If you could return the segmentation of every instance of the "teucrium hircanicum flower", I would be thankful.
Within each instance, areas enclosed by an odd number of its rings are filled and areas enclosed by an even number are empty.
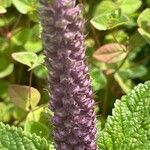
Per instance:
[[[52,120],[54,127],[53,135],[54,135],[55,146],[57,150],[96,150],[96,133],[95,122],[94,101],[92,97],[92,93],[88,71],[88,68],[85,61],[85,56],[84,37],[83,30],[84,22],[80,14],[81,10],[80,6],[75,4],[77,0],[40,0],[42,5],[39,11],[40,13],[43,30],[42,37],[45,51],[46,59],[46,65],[49,71],[49,77],[50,93],[51,97],[50,106],[51,110],[54,112],[54,116]]]

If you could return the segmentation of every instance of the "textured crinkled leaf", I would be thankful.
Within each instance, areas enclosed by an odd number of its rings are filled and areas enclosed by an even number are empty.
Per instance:
[[[100,135],[98,142],[99,145],[101,150],[149,150],[150,148],[150,81],[149,81],[144,84],[140,84],[136,87],[128,94],[127,95],[122,97],[120,102],[118,99],[115,103],[115,108],[113,109],[112,116],[109,116],[107,119],[104,130],[101,131]]]
[[[11,127],[9,125],[5,125],[2,123],[0,123],[0,149],[2,150],[6,149],[4,150],[54,150],[53,146],[52,144],[47,142],[44,138],[40,138],[40,137],[34,134],[28,134],[24,132],[21,128]]]

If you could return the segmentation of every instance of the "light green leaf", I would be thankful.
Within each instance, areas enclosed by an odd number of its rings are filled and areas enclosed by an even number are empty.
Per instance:
[[[17,85],[13,84],[15,85],[9,85],[8,91],[10,98],[11,101],[17,106],[23,109],[28,111],[29,110],[31,109],[29,108],[34,108],[39,103],[41,95],[40,97],[40,95],[39,91],[36,89],[32,87],[27,86]]]
[[[13,113],[12,114],[15,119],[19,121],[23,119],[25,116],[26,118],[27,113],[28,112],[23,109],[19,107],[15,106],[14,105]]]
[[[116,31],[116,30],[111,33],[106,34],[105,39],[105,43],[107,43],[116,42],[116,41],[120,43],[123,43],[127,41],[128,39],[128,35],[124,30],[120,30]],[[115,40],[114,38],[115,36]]]
[[[12,114],[11,110],[12,106],[11,104],[7,104],[3,102],[0,102],[0,111],[1,109],[0,116],[0,121],[5,122],[9,122],[11,118],[11,112]]]
[[[38,56],[38,58],[29,70],[31,70],[39,66],[44,63],[44,60],[45,56],[41,54],[41,55]]]
[[[115,10],[111,12],[106,12],[106,13],[93,18],[90,22],[91,22],[91,23],[96,29],[101,30],[107,30],[112,29],[118,26],[125,24],[128,20],[126,16],[121,15],[121,11],[122,10],[119,9]]]
[[[10,65],[6,57],[4,56],[2,57],[1,55],[0,59],[1,63],[0,68],[0,79],[5,77],[9,75],[13,72],[14,66],[11,62]]]
[[[1,70],[0,71],[0,78],[3,78],[9,75],[13,72],[14,66],[12,63],[8,65],[5,69]]]
[[[14,64],[13,63],[9,63],[9,61],[8,56],[7,58],[4,54],[3,57],[1,54],[0,59],[0,63],[1,61],[0,68],[0,79],[5,77],[9,75],[13,72],[14,66]]]
[[[127,69],[128,74],[129,72],[129,77],[132,78],[138,78],[143,76],[147,74],[147,70],[145,66],[143,65],[140,65]]]
[[[3,101],[8,100],[8,82],[4,80],[0,80],[0,99],[1,99],[5,100]]]
[[[38,136],[48,138],[49,136],[49,128],[45,125],[39,122],[33,121],[28,121],[25,123],[24,130],[25,132],[33,134],[34,133],[36,133]]]
[[[23,64],[28,66],[29,68],[30,66],[29,70],[31,70],[35,68],[45,62],[44,61],[45,56],[43,55],[39,55],[39,57],[36,53],[32,52],[15,52],[17,53],[12,53],[12,55],[13,59]]]
[[[24,43],[26,43],[28,41],[30,32],[31,29],[27,28],[21,28],[23,29],[19,29],[15,31],[17,33],[13,35],[11,39],[14,45],[15,44],[19,46],[24,45]]]
[[[150,44],[150,8],[148,8],[144,10],[139,16],[137,21],[139,28],[138,30],[140,34],[144,37],[146,41]]]
[[[146,32],[144,29],[140,28],[138,28],[138,31],[143,37],[146,41],[146,42],[150,44],[150,33]]]
[[[101,89],[105,87],[107,81],[106,78],[100,69],[96,69],[96,68],[92,70],[91,70],[90,74],[92,79],[92,86],[94,91],[100,90]]]
[[[13,59],[21,63],[30,67],[32,67],[36,61],[37,61],[38,57],[35,53],[31,52],[17,52],[12,54]]]
[[[54,150],[52,143],[48,142],[43,138],[41,138],[35,134],[28,134],[24,132],[21,128],[11,127],[9,125],[5,125],[2,123],[0,123],[0,149],[3,150]]]
[[[46,67],[42,65],[39,66],[34,69],[34,74],[38,77],[44,79],[48,76],[48,71]]]
[[[119,73],[115,73],[114,77],[115,79],[118,83],[122,90],[126,93],[127,93],[132,89],[133,85],[132,81],[131,80],[126,74],[122,72],[117,72]]]
[[[2,6],[0,6],[0,14],[6,13],[8,11]]]
[[[34,52],[38,52],[42,50],[42,45],[41,41],[28,41],[27,44],[26,42],[24,46],[25,50]]]
[[[0,5],[5,8],[10,7],[12,3],[12,0],[0,0]]]
[[[31,7],[24,2],[26,1],[21,0],[23,1],[17,0],[13,0],[13,3],[16,8],[19,12],[23,14],[27,14],[31,8],[29,8]]]
[[[105,12],[110,12],[110,11],[115,9],[116,7],[115,3],[109,0],[105,0],[103,1],[102,1],[95,6],[94,15],[94,16],[98,16],[100,14],[107,13]]]
[[[128,95],[122,97],[121,100],[117,100],[115,103],[115,107],[112,112],[112,116],[109,116],[105,125],[105,128],[99,133],[100,135],[98,138],[98,144],[101,150],[149,150],[150,146],[150,81],[144,84],[140,84],[131,91],[130,91]]]
[[[29,36],[27,41],[24,45],[25,50],[31,52],[40,52],[41,51],[43,47],[42,48],[42,43],[40,39],[40,34],[41,26],[39,24],[35,25],[31,30],[30,28]]]
[[[24,123],[32,121],[37,122],[39,122],[46,126],[49,130],[48,132],[50,140],[51,139],[53,139],[52,134],[52,132],[53,126],[50,118],[54,115],[53,114],[47,107],[48,107],[48,103],[47,105],[41,107],[41,106],[36,107],[33,111],[28,114],[26,118],[26,122]]]
[[[121,8],[123,14],[132,14],[138,10],[142,4],[142,1],[140,0],[136,0],[136,3],[135,0],[117,0],[117,4],[119,8]]]

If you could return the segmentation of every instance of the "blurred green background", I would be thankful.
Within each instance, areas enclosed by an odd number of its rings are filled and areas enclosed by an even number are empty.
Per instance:
[[[93,90],[94,91],[93,96],[96,102],[96,108],[97,118],[101,120],[104,124],[107,116],[111,114],[115,100],[119,98],[124,94],[129,92],[133,87],[139,83],[143,83],[150,79],[150,0],[81,0],[77,1],[83,5],[83,15],[85,19],[85,33],[86,57],[88,61]],[[0,0],[0,121],[18,126],[23,126],[26,131],[32,133],[34,132],[43,137],[48,137],[50,128],[48,125],[49,120],[47,119],[52,113],[47,108],[49,99],[48,97],[47,82],[46,78],[48,74],[44,64],[43,49],[40,34],[42,30],[39,20],[38,11],[38,0]]]

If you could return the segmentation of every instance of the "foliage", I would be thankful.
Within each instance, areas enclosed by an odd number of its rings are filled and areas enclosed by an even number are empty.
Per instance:
[[[112,116],[108,116],[104,129],[102,130],[99,129],[98,138],[98,146],[103,150],[109,149],[120,150],[129,150],[133,149],[138,150],[145,149],[143,150],[148,150],[150,146],[150,90],[150,81],[144,84],[140,84],[136,87],[128,94],[120,99],[122,100],[116,100],[115,104],[115,108],[113,109]],[[22,149],[23,147],[28,150],[38,149],[43,150],[53,149],[53,145],[48,143],[45,139],[42,139],[34,134],[30,135],[24,133],[21,128],[19,129],[6,125],[6,126],[2,123],[0,123],[0,133],[1,137],[0,142],[0,148],[6,148],[14,150],[18,149]],[[39,131],[42,126],[39,122],[37,125],[35,121],[29,121],[27,125],[25,123],[25,132],[29,131],[31,133],[36,130]],[[48,131],[45,126],[45,133],[49,132]],[[100,126],[97,127],[101,128]]]
[[[99,134],[99,139],[98,143],[101,149],[102,150],[110,149],[113,150],[148,150],[150,147],[150,82],[146,82],[145,84],[140,84],[136,87],[128,94],[115,102],[115,107],[112,112],[112,116],[108,117],[106,122],[105,127]]]
[[[24,150],[22,149],[31,150],[52,150],[53,148],[51,144],[47,142],[43,137],[43,139],[39,137],[34,134],[27,134],[23,132],[21,128],[10,127],[9,125],[5,125],[2,123],[0,123],[0,149],[5,150],[9,149],[14,150]]]
[[[150,22],[150,0],[98,0],[79,0],[78,3],[82,3],[83,7],[83,15],[85,19],[85,33],[86,37],[85,41],[86,51],[86,57],[89,65],[92,82],[92,86],[94,91],[94,98],[96,102],[96,106],[97,119],[100,123],[98,130],[101,128],[103,129],[100,134],[100,142],[98,142],[102,149],[121,149],[115,143],[111,144],[113,138],[118,139],[117,143],[120,147],[122,142],[121,138],[126,140],[122,145],[121,150],[134,149],[140,149],[140,146],[135,148],[132,144],[125,148],[124,147],[130,138],[136,146],[136,139],[139,145],[142,142],[145,147],[141,149],[149,149],[146,137],[148,130],[149,123],[147,118],[147,125],[141,127],[134,137],[129,135],[142,124],[140,124],[133,126],[130,125],[140,119],[144,119],[143,116],[148,115],[148,108],[144,106],[148,103],[148,99],[141,98],[136,101],[129,96],[130,94],[115,103],[115,99],[119,99],[124,94],[129,93],[133,87],[150,79],[150,53],[149,49],[150,45]],[[43,63],[44,61],[43,50],[40,33],[42,29],[39,20],[38,13],[37,13],[39,5],[38,0],[0,0],[0,85],[0,121],[12,125],[22,127],[25,133],[31,134],[36,133],[38,136],[48,138],[52,141],[52,134],[51,136],[52,125],[50,119],[53,113],[47,109],[49,99],[48,96],[46,80],[48,73],[46,68]],[[121,117],[122,114],[123,121],[127,122],[125,131],[129,130],[124,138],[122,130],[120,122],[117,117]],[[136,93],[138,92],[142,94],[142,95],[137,95],[143,97],[143,91],[149,85],[148,81],[145,85],[140,85],[135,89]],[[131,113],[126,105],[128,102],[134,105],[133,110],[139,110],[141,107],[141,111]],[[131,115],[132,120],[128,122],[127,117]],[[138,141],[138,137],[146,135],[141,138],[142,141]],[[123,112],[120,114],[116,112],[119,110]],[[113,114],[113,117],[108,117],[106,116]],[[115,123],[117,119],[120,123]],[[112,137],[110,133],[114,132]],[[106,136],[109,141],[105,140]],[[145,135],[141,133],[145,131]],[[109,144],[110,148],[106,148]],[[142,91],[139,91],[140,86]],[[115,105],[115,108],[112,112],[112,110]],[[4,128],[3,124],[0,125]],[[148,97],[148,91],[146,95]],[[125,99],[129,97],[126,101]],[[107,123],[105,123],[107,118]]]

